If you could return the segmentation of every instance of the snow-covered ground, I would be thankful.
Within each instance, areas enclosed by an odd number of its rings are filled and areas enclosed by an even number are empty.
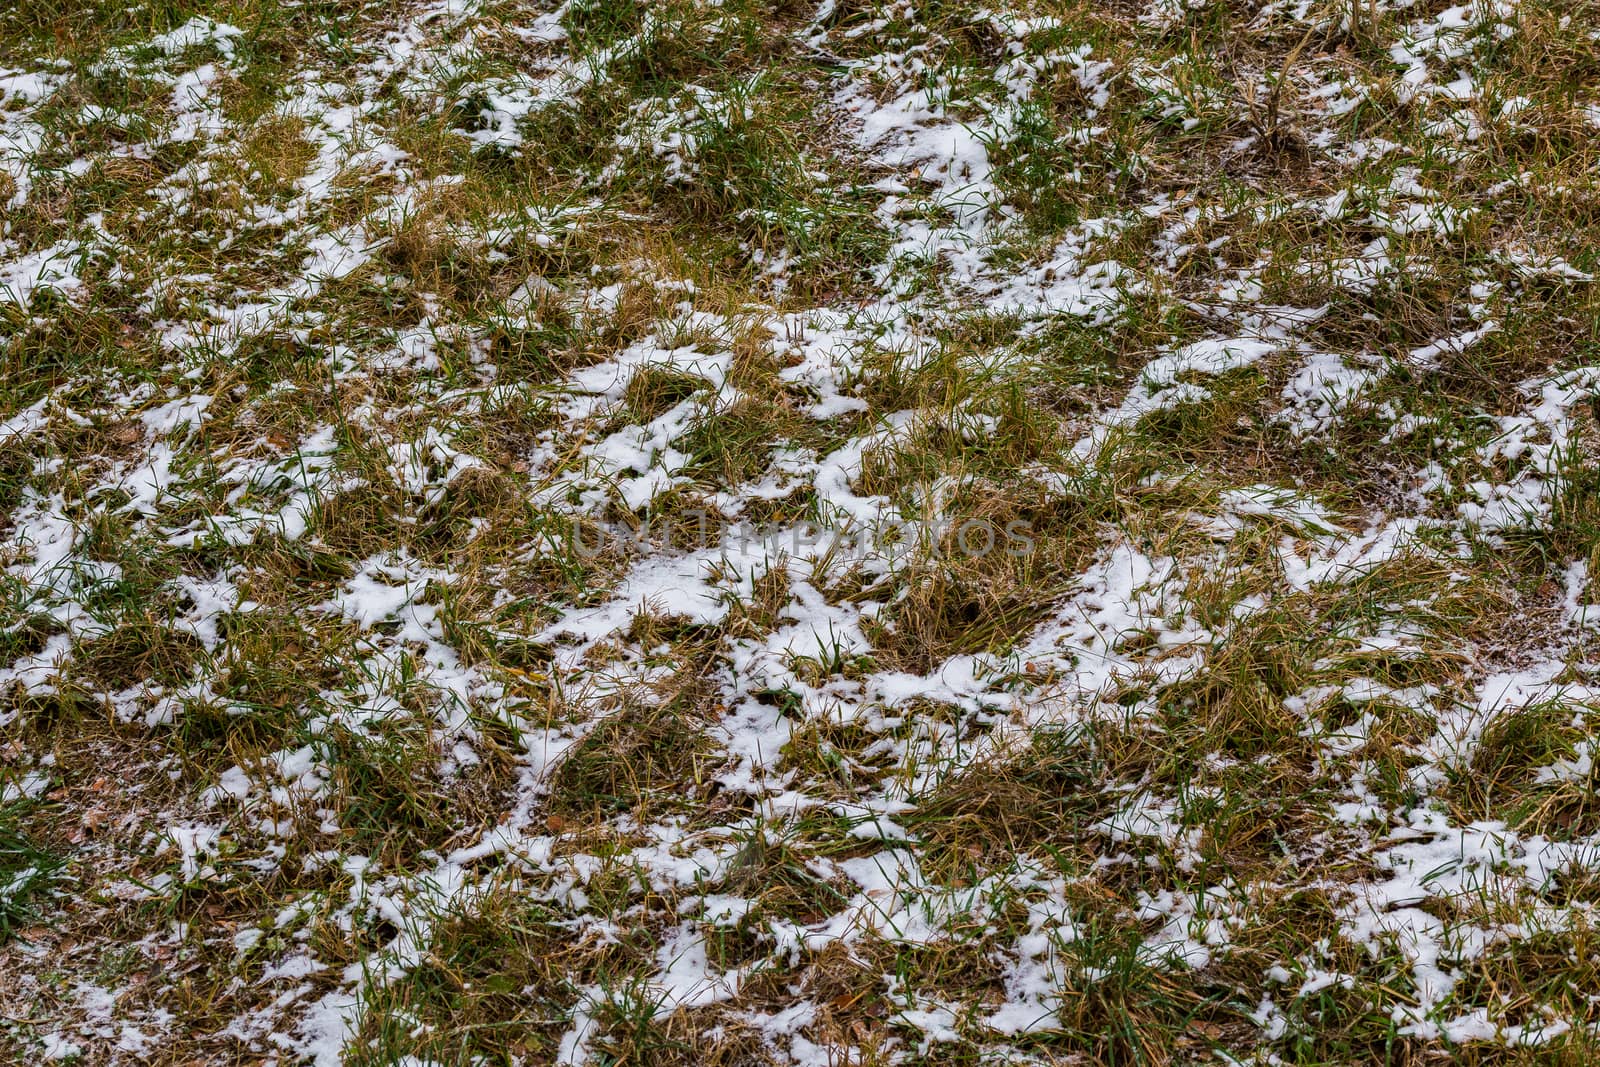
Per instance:
[[[1364,1062],[1493,1047],[1528,1056],[1595,1053],[1600,829],[1593,746],[1600,701],[1600,212],[1600,16],[1583,3],[1109,4],[634,2],[234,3],[0,13],[0,1045],[19,1058],[105,1063],[637,1063]]]

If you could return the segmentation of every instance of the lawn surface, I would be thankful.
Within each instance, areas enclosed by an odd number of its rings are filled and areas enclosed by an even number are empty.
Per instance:
[[[27,0],[0,4],[0,1059],[136,1065],[774,1065],[1594,1063],[1600,1050],[1600,5],[1594,0],[1033,0],[985,7],[979,0],[437,0]]]

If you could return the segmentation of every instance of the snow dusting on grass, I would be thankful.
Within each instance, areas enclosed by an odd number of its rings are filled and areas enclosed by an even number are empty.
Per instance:
[[[0,11],[0,999],[0,1048],[10,1060],[108,1064],[788,1064],[1587,1062],[1600,1055],[1600,807],[1595,766],[1600,703],[1600,10],[1580,0],[1090,3],[407,0],[36,0]]]

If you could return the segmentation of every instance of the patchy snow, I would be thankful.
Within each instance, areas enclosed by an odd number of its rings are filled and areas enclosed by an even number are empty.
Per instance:
[[[520,12],[449,0],[380,14],[284,61],[256,100],[264,31],[197,16],[86,64],[12,58],[0,72],[0,319],[27,368],[0,420],[5,502],[0,524],[0,725],[93,718],[150,750],[95,779],[8,734],[0,805],[56,811],[94,899],[185,918],[123,945],[163,976],[184,952],[221,951],[232,1052],[273,1062],[341,1063],[423,970],[448,966],[457,919],[494,920],[509,899],[574,952],[557,1001],[531,990],[554,1063],[600,1063],[620,1025],[746,1027],[777,1062],[834,1064],[857,1024],[889,1059],[988,1049],[997,1062],[1064,1038],[1077,990],[1150,970],[1169,983],[1228,959],[1275,903],[1301,891],[1327,898],[1331,926],[1271,963],[1234,1020],[1272,1063],[1316,996],[1360,987],[1399,1034],[1426,1042],[1536,1046],[1593,1024],[1561,1007],[1521,1017],[1462,979],[1473,962],[1585,917],[1548,888],[1600,865],[1583,798],[1572,824],[1526,821],[1497,794],[1479,811],[1461,783],[1498,722],[1556,701],[1573,723],[1514,788],[1580,795],[1594,772],[1596,562],[1580,548],[1600,375],[1579,346],[1470,402],[1473,361],[1528,342],[1517,320],[1593,284],[1587,252],[1506,224],[1499,198],[1535,195],[1527,174],[1464,203],[1409,145],[1349,132],[1398,100],[1444,163],[1538,129],[1543,101],[1499,94],[1492,43],[1523,33],[1515,5],[1375,6],[1382,84],[1321,48],[1331,24],[1305,5],[1267,4],[1259,23],[1313,48],[1292,72],[1231,71],[1227,90],[1185,53],[1127,57],[1071,19],[983,9],[954,32],[927,5],[818,6],[785,32],[823,136],[779,164],[790,121],[766,78],[679,77],[687,56],[746,47],[743,17],[713,2],[635,11],[611,25],[589,4]],[[85,982],[33,1040],[42,1059],[139,1061],[177,1040],[176,1009]],[[1070,551],[1045,566],[931,557],[958,500],[973,498]],[[972,948],[971,983],[923,989],[911,963],[865,977],[866,993],[823,997],[827,966]],[[831,211],[872,237],[849,270],[806,275]],[[908,658],[929,579],[949,580],[958,629]],[[1161,1],[1117,29],[1156,45],[1197,7]],[[629,781],[562,797],[597,747]],[[84,77],[138,86],[149,115],[100,103]],[[1275,148],[1247,91],[1287,91]],[[976,774],[1035,823],[952,791]],[[1348,946],[1391,969],[1379,987],[1349,970]],[[0,896],[34,894],[33,866],[2,876]],[[423,1041],[438,1021],[394,1013],[404,1041]],[[1060,216],[1040,223],[1024,203],[1042,185]],[[778,976],[787,1004],[750,996]],[[1156,436],[1194,413],[1204,432]],[[1162,157],[1168,137],[1208,161]]]

